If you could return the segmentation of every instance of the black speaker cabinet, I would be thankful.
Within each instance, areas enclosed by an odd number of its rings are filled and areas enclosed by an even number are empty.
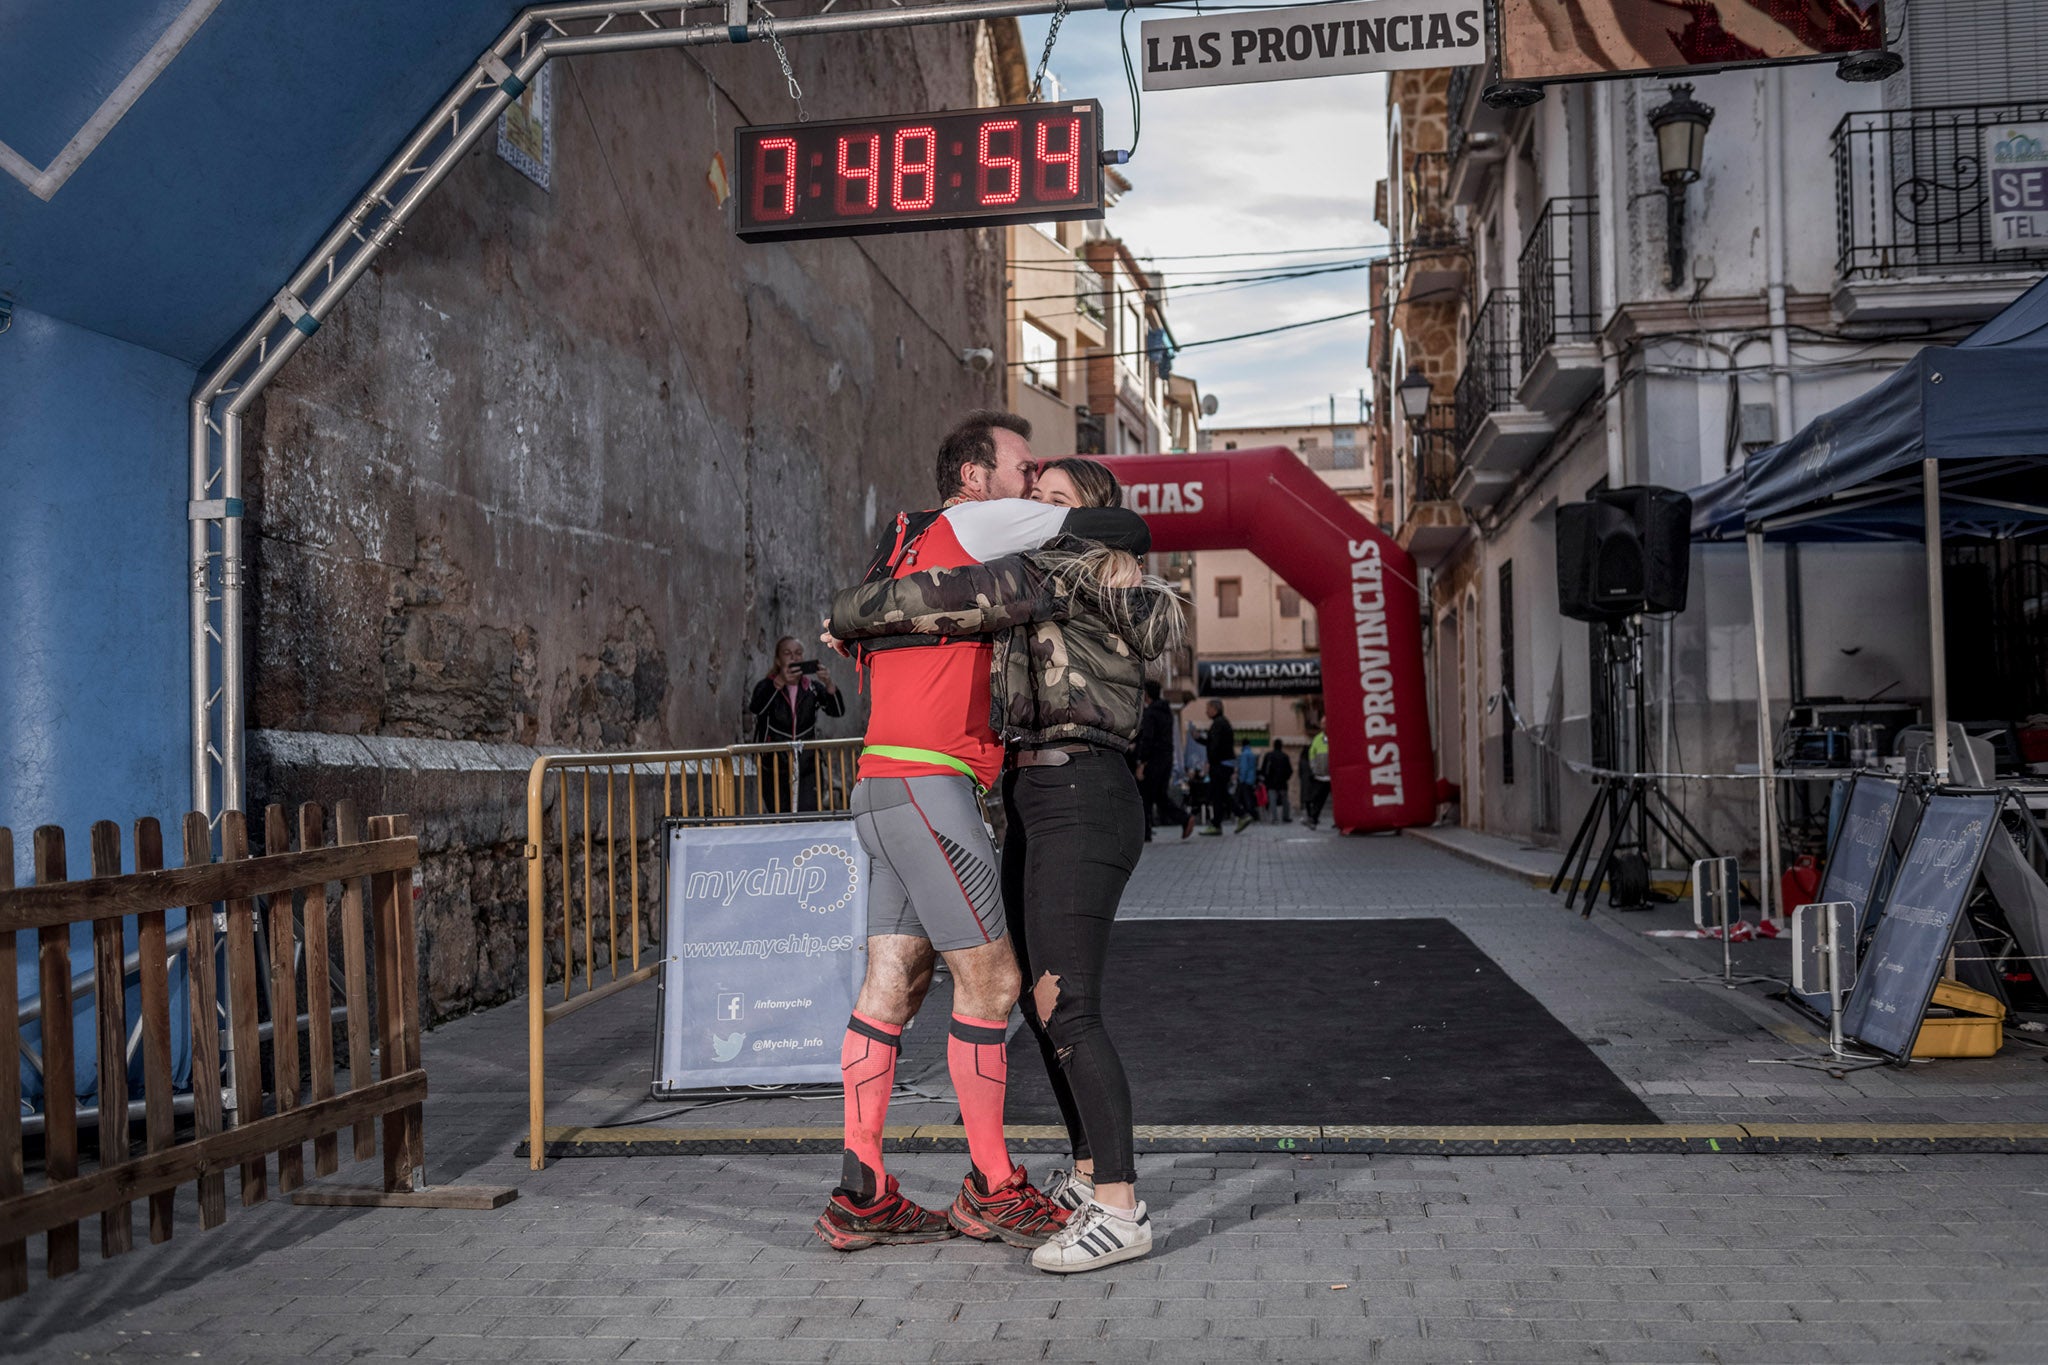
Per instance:
[[[1589,621],[1615,621],[1640,612],[1681,612],[1686,606],[1689,586],[1690,498],[1681,492],[1653,486],[1632,486],[1600,492],[1586,502],[1560,505],[1557,515],[1557,569],[1560,612],[1570,618]]]

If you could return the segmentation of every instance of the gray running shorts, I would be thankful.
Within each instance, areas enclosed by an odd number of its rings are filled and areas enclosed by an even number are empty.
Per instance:
[[[999,866],[973,785],[963,776],[935,775],[909,778],[864,778],[855,785],[850,804],[858,837],[872,860],[867,929],[870,935],[898,934],[927,938],[937,952],[952,952],[1003,939],[1006,931],[1000,893]]]

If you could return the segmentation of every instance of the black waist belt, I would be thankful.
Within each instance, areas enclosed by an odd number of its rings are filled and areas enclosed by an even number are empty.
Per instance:
[[[1060,766],[1071,762],[1074,755],[1116,752],[1106,747],[1082,741],[1073,741],[1037,746],[1016,748],[1010,751],[1009,760],[1014,767]]]

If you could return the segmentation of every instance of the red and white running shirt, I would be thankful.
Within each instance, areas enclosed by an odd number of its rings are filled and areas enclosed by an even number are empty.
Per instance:
[[[970,766],[984,787],[993,787],[1000,773],[1004,748],[990,725],[992,644],[986,637],[967,637],[932,646],[877,651],[867,657],[871,711],[865,743],[929,750],[955,757]],[[945,509],[897,561],[895,578],[926,569],[962,567],[1041,547],[1059,535],[1071,509],[1023,499],[960,502]],[[910,777],[953,774],[956,770],[936,764],[883,756],[869,751],[861,756],[859,777]]]

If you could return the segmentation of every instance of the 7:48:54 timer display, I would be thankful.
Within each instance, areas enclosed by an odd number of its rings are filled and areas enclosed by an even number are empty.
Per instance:
[[[736,134],[737,236],[755,241],[1102,217],[1100,106],[1093,100],[868,119],[742,127]]]

